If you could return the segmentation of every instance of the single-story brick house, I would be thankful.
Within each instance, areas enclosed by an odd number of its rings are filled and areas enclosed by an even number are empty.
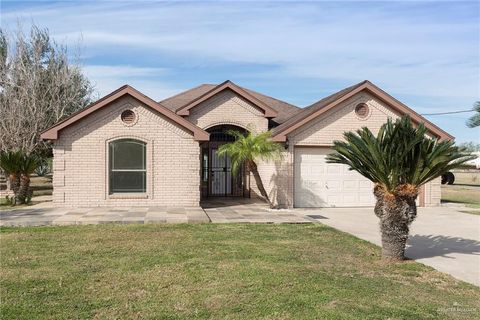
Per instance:
[[[263,131],[272,129],[273,139],[285,147],[284,158],[274,163],[260,163],[259,170],[271,198],[278,207],[372,206],[374,202],[371,182],[342,165],[325,163],[325,157],[330,151],[334,140],[341,139],[343,132],[367,126],[375,133],[388,118],[409,114],[415,123],[425,123],[429,136],[441,139],[454,138],[370,82],[364,81],[333,94],[303,109],[279,100],[239,86],[229,80],[218,85],[204,84],[159,102],[151,99],[129,86],[123,86],[42,133],[41,138],[53,141],[53,202],[59,206],[198,206],[201,199],[217,196],[228,197],[249,197],[258,195],[255,184],[243,170],[233,177],[228,156],[219,157],[216,152],[219,145],[232,140],[226,132],[230,129]],[[420,206],[434,206],[440,203],[440,179],[424,185],[418,201]]]

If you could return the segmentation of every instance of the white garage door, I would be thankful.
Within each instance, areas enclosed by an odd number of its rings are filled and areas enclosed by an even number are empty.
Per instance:
[[[294,199],[294,207],[344,207],[373,206],[375,202],[373,194],[373,183],[356,172],[348,170],[347,166],[339,164],[334,164],[326,163],[325,157],[333,151],[329,148],[317,147],[310,147],[308,148],[295,148]]]

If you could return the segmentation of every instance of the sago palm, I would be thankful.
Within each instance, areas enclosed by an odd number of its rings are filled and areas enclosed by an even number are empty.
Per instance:
[[[11,151],[9,152],[4,152],[0,154],[0,166],[8,177],[14,195],[13,204],[20,203],[26,203],[31,197],[32,192],[30,186],[30,175],[34,172],[38,165],[38,157],[32,154],[26,154],[21,151]]]
[[[10,184],[10,188],[13,192],[14,196],[12,204],[15,205],[18,199],[17,197],[20,186],[21,169],[20,166],[22,155],[21,151],[12,152],[0,152],[0,167],[4,172]]]
[[[18,198],[21,203],[25,203],[29,202],[32,196],[33,192],[30,186],[30,178],[31,174],[35,171],[39,164],[39,159],[36,155],[30,154],[24,154],[21,160],[20,167],[21,172],[20,183],[20,187],[18,193]]]
[[[366,127],[354,132],[344,132],[345,141],[335,141],[333,148],[334,152],[327,157],[327,162],[344,164],[349,166],[350,170],[355,170],[376,184],[373,191],[376,199],[375,214],[379,217],[382,240],[382,254],[384,258],[403,260],[409,232],[409,226],[417,216],[416,200],[421,186],[438,177],[443,173],[459,166],[473,157],[463,149],[455,146],[453,141],[432,139],[426,136],[426,127],[422,124],[414,128],[409,115],[395,121],[389,120],[381,128],[376,136]]]
[[[247,171],[253,174],[256,184],[262,196],[272,205],[268,195],[264,187],[261,177],[259,173],[257,164],[259,160],[267,161],[276,160],[281,158],[282,146],[275,142],[271,141],[271,132],[254,133],[250,132],[245,135],[235,130],[231,130],[227,132],[234,137],[236,141],[219,146],[218,153],[219,155],[228,154],[231,159],[233,173],[236,174],[241,166],[245,163]]]

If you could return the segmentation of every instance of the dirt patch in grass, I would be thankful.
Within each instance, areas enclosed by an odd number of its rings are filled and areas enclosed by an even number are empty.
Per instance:
[[[1,228],[0,252],[2,257],[0,273],[1,319],[97,318],[110,319],[166,318],[171,319],[213,318],[218,319],[360,319],[421,319],[471,319],[480,309],[480,289],[412,261],[398,264],[385,264],[380,259],[380,249],[369,243],[321,225],[234,225],[201,224],[197,225],[114,225],[20,228]],[[473,311],[463,312],[450,311],[458,304]]]

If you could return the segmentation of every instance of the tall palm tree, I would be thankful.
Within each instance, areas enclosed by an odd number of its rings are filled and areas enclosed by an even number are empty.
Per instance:
[[[259,173],[257,164],[259,160],[268,161],[273,160],[277,160],[281,158],[282,146],[279,144],[271,140],[271,133],[270,131],[259,133],[250,132],[245,135],[235,130],[231,130],[227,132],[234,137],[236,141],[219,146],[218,153],[220,155],[226,154],[230,156],[232,165],[232,171],[235,175],[241,166],[245,163],[247,171],[253,174],[256,184],[261,194],[268,202],[272,207],[272,203],[265,189]]]
[[[366,127],[354,132],[344,132],[345,141],[335,141],[333,148],[334,152],[327,157],[327,162],[348,165],[350,169],[358,172],[376,184],[373,191],[376,199],[374,211],[380,220],[380,227],[382,239],[382,256],[387,259],[404,260],[405,247],[409,232],[409,226],[417,216],[416,199],[422,185],[438,177],[443,173],[459,166],[473,157],[462,148],[455,146],[453,141],[431,139],[426,136],[426,127],[422,124],[415,128],[408,115],[394,122],[390,119],[381,128],[376,136]]]
[[[32,193],[30,186],[30,175],[34,172],[38,165],[39,161],[37,155],[23,153],[22,151],[11,151],[9,152],[4,152],[0,154],[0,166],[7,176],[10,182],[11,188],[14,193],[13,205],[20,203],[25,203],[30,200]]]
[[[467,126],[471,128],[474,128],[480,126],[480,101],[475,102],[473,109],[477,113],[472,116],[471,116],[467,122]]]

